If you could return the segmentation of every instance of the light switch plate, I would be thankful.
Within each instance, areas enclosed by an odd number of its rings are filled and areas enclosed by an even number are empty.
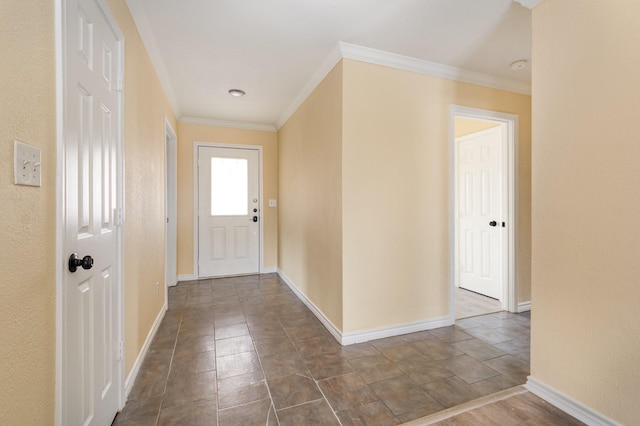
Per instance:
[[[269,207],[276,207],[277,205],[277,200],[275,199],[269,199],[269,203],[268,201]]]
[[[14,183],[17,185],[23,185],[41,187],[41,153],[40,149],[14,140]]]

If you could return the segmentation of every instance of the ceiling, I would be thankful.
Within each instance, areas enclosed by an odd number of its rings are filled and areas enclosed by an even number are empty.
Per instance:
[[[410,63],[417,71],[443,69],[451,75],[468,75],[467,81],[492,82],[486,84],[526,93],[530,90],[531,10],[511,0],[139,0],[126,0],[176,116],[184,121],[199,119],[215,120],[221,124],[277,128],[287,119],[308,93],[341,57],[385,57],[395,63]],[[513,70],[509,64],[522,59],[529,61],[523,69]],[[244,89],[246,96],[236,98],[229,95],[228,89]]]

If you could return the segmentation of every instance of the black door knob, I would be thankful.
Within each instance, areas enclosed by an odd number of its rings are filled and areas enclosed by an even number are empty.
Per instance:
[[[493,227],[497,226],[497,222],[496,221],[492,221],[488,224]]]
[[[257,222],[258,221],[258,217],[257,216],[253,216],[252,220],[254,221],[252,222]]]
[[[81,259],[78,257],[77,253],[74,253],[69,257],[68,266],[70,272],[75,272],[80,265],[83,269],[87,270],[92,268],[94,262],[93,258],[89,255],[85,256]]]

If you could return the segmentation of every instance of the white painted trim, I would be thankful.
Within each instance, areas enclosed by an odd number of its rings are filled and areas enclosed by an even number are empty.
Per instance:
[[[198,279],[198,277],[194,274],[184,274],[182,275],[178,275],[177,277],[178,283],[186,281],[193,281]]]
[[[253,123],[245,122],[222,120],[186,116],[182,116],[179,120],[181,123],[198,125],[220,127],[232,128],[273,132],[277,132],[276,126],[269,124]]]
[[[125,401],[130,393],[134,384],[142,364],[145,358],[151,344],[163,320],[168,308],[168,300],[166,300],[162,308],[158,314],[151,328],[139,353],[125,382]]]
[[[344,346],[373,340],[401,335],[428,330],[453,325],[455,320],[449,316],[411,323],[395,325],[390,327],[346,333],[342,333],[324,314],[282,271],[279,268],[277,272],[280,277],[296,295],[312,312],[339,343]]]
[[[316,307],[314,303],[300,290],[297,287],[279,268],[277,272],[280,277],[296,295],[312,312],[338,342],[344,345],[341,331],[332,323],[330,319],[325,316],[320,309]]]
[[[517,312],[517,313],[521,313],[529,311],[531,311],[531,302],[529,301],[527,302],[522,302],[518,303]]]
[[[56,232],[55,277],[56,287],[55,292],[56,296],[55,377],[55,403],[54,422],[55,426],[62,426],[63,397],[62,376],[63,359],[62,354],[63,341],[62,337],[63,323],[63,267],[59,266],[64,264],[64,213],[63,209],[64,203],[63,179],[64,161],[64,80],[65,58],[64,49],[65,29],[63,7],[63,0],[54,0],[55,47],[56,73],[55,77],[56,91],[56,167],[57,171],[56,176]]]
[[[275,127],[279,129],[287,122],[290,117],[294,114],[307,98],[324,79],[342,58],[342,54],[340,45],[338,45],[328,55],[316,71],[307,82],[298,95],[294,99],[287,109],[285,109],[276,123]]]
[[[525,7],[529,9],[532,9],[543,1],[544,0],[513,0]]]
[[[595,426],[618,426],[618,423],[597,412],[583,404],[558,391],[530,376],[527,379],[526,387],[529,391],[556,407],[588,425]]]
[[[180,116],[180,105],[173,89],[169,75],[165,65],[152,29],[147,18],[143,2],[136,0],[125,0],[140,35],[143,41],[144,46],[157,74],[163,88],[172,110],[176,116]]]
[[[202,142],[194,141],[193,146],[193,162],[194,178],[193,182],[194,198],[194,224],[193,228],[194,238],[194,245],[193,258],[195,280],[200,278],[198,263],[199,255],[198,209],[199,197],[199,187],[198,182],[199,178],[198,171],[198,147],[204,147],[237,149],[258,150],[258,163],[259,191],[260,202],[261,204],[260,210],[262,219],[265,208],[265,202],[263,194],[263,147],[259,145],[233,144],[209,142]],[[259,247],[259,273],[263,273],[264,267],[264,220],[259,220],[259,232],[260,236]]]
[[[529,95],[531,94],[531,84],[523,82],[459,68],[423,60],[388,52],[347,43],[339,42],[342,57],[384,66],[457,81]]]
[[[390,337],[412,333],[449,326],[454,324],[456,321],[449,316],[445,316],[417,322],[401,324],[383,328],[354,332],[344,333],[342,337],[342,344],[347,345],[364,342],[372,340]]]
[[[176,133],[166,116],[164,117],[165,149],[165,218],[176,221],[175,229],[176,259],[173,259],[174,265],[173,269],[176,273],[175,277],[168,277],[168,268],[169,260],[167,255],[169,244],[168,246],[169,239],[166,230],[170,227],[167,225],[169,221],[165,221],[165,299],[168,299],[168,287],[177,285],[177,175],[178,169],[177,158],[178,150]],[[172,185],[171,186],[168,177],[170,168],[172,168],[174,173]],[[170,185],[174,192],[172,201],[169,198],[169,191]]]
[[[279,130],[302,104],[306,99],[342,58],[365,62],[442,78],[518,93],[531,95],[531,87],[530,83],[499,77],[423,60],[375,49],[360,46],[340,41],[337,47],[333,49],[294,100],[277,121],[275,127]]]
[[[517,299],[518,290],[517,273],[517,249],[518,227],[517,221],[518,201],[518,116],[510,114],[455,105],[450,105],[450,127],[449,131],[450,157],[449,177],[450,209],[449,215],[450,261],[450,314],[455,317],[455,284],[456,272],[455,255],[457,247],[456,220],[456,181],[457,165],[456,158],[455,117],[464,117],[494,121],[501,124],[506,132],[506,147],[504,154],[503,163],[507,165],[507,176],[504,176],[507,202],[503,213],[506,217],[507,227],[506,240],[507,252],[503,261],[503,290],[502,304],[503,308],[511,312],[517,312],[518,308]]]

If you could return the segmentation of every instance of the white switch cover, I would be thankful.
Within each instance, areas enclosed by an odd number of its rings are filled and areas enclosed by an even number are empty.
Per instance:
[[[269,207],[276,207],[277,205],[277,200],[275,199],[269,199]]]
[[[39,148],[28,145],[15,140],[14,143],[14,182],[16,185],[41,186],[41,152]]]

